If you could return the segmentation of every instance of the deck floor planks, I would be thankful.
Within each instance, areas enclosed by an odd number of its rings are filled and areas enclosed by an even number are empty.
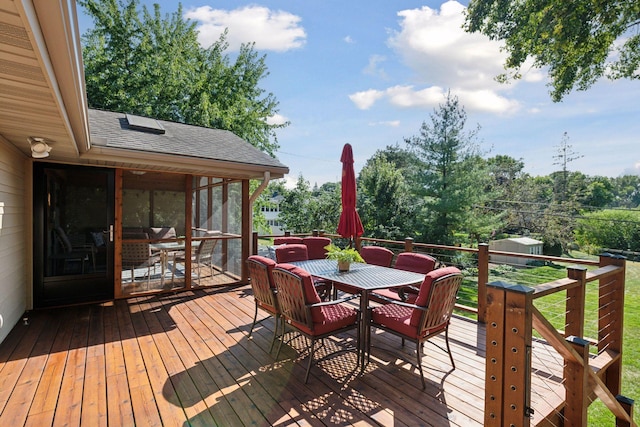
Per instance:
[[[66,358],[72,337],[73,325],[75,321],[74,313],[70,311],[66,311],[60,315],[60,323],[55,340],[49,352],[46,364],[29,410],[29,414],[25,423],[26,426],[34,426],[51,425],[55,412],[62,382],[63,375],[66,365]]]
[[[159,413],[157,409],[154,396],[139,345],[135,332],[131,310],[128,304],[116,304],[116,309],[122,344],[127,380],[129,387],[131,402],[135,424],[139,426],[158,426],[162,425]],[[132,308],[138,310],[139,305],[133,305]]]
[[[179,312],[185,319],[192,328],[192,334],[190,341],[192,345],[196,345],[201,342],[205,348],[199,351],[195,350],[200,354],[216,359],[216,364],[220,363],[220,352],[224,353],[228,350],[220,344],[216,345],[216,352],[205,344],[212,344],[212,341],[217,340],[217,331],[211,329],[211,320],[203,321],[209,315],[193,300],[187,302],[184,306],[180,308]],[[235,385],[230,386],[233,388],[240,388],[253,403],[249,412],[253,411],[254,408],[262,414],[267,422],[272,425],[287,419],[292,422],[286,411],[279,404],[279,403],[270,397],[268,392],[259,384],[253,386],[251,369],[241,370],[241,378],[233,378]],[[207,341],[207,337],[212,337],[213,339]],[[231,377],[233,372],[227,372]],[[246,358],[251,358],[248,354]]]
[[[89,318],[90,306],[83,306],[76,309],[78,310],[75,321],[73,325],[73,330],[64,370],[60,393],[53,422],[53,426],[79,426],[81,419],[82,400],[85,378],[85,369],[87,350],[89,326]]]
[[[192,385],[191,377],[185,376],[183,381],[177,383],[168,383],[168,379],[172,376],[185,371],[193,357],[184,343],[179,329],[173,327],[164,320],[163,305],[154,300],[151,304],[144,303],[140,305],[140,315],[136,317],[139,324],[135,324],[137,333],[149,335],[164,365],[164,372],[160,372],[161,377],[156,379],[162,392],[160,395],[157,390],[155,396],[160,399],[158,405],[166,406],[170,410],[170,405],[176,407],[182,406],[187,418],[203,410],[207,417],[202,419],[203,423],[215,425],[213,417],[206,409],[206,405],[202,401],[202,397]],[[173,400],[167,399],[168,390],[172,391]],[[195,406],[189,406],[181,404],[185,402],[195,402]],[[144,330],[148,326],[148,331]]]
[[[88,340],[84,387],[83,393],[81,419],[81,426],[98,427],[107,427],[106,382],[105,357],[103,319],[104,310],[100,307],[96,305],[91,306]]]
[[[255,347],[247,348],[233,338],[233,334],[227,334],[228,328],[219,322],[226,320],[226,316],[219,316],[215,319],[208,314],[214,308],[200,300],[192,302],[192,309],[202,318],[208,318],[206,322],[211,335],[216,339],[223,338],[226,344],[222,346],[222,339],[219,343],[217,352],[219,360],[232,378],[241,389],[250,396],[257,398],[256,405],[266,413],[267,419],[274,423],[276,419],[280,425],[291,416],[299,417],[299,411],[290,407],[286,409],[281,405],[283,401],[291,402],[293,397],[286,384],[282,385],[265,377],[273,378],[271,367],[275,360],[267,354],[267,350],[257,352]],[[255,339],[266,343],[260,333],[256,331]],[[242,340],[246,342],[246,337],[242,334]],[[292,419],[287,424],[295,423]]]
[[[322,390],[321,393],[330,398],[330,401],[334,401],[338,402],[335,406],[327,405],[332,409],[326,413],[334,417],[346,417],[351,419],[360,418],[364,421],[370,421],[370,414],[364,413],[369,411],[370,405],[364,412],[353,403],[356,402],[359,406],[363,399],[350,399],[351,395],[345,396],[340,392],[344,387],[339,383],[343,382],[346,383],[348,379],[354,375],[357,368],[356,363],[356,354],[352,352],[344,356],[343,360],[348,358],[349,359],[344,368],[340,369],[330,378],[325,375],[319,375],[318,380],[324,382],[326,386],[330,388],[329,392]],[[245,312],[244,317],[241,313],[239,317],[231,317],[237,311],[229,312],[229,317],[223,316],[220,318],[229,321],[229,327],[234,330],[245,329],[247,332],[250,325],[247,324],[241,327],[236,326],[246,323],[246,315],[247,305],[240,307],[240,313]],[[382,412],[375,414],[381,425],[388,425],[394,421],[388,417],[392,414]],[[228,303],[223,306],[225,309],[229,309],[233,305],[237,305],[241,298],[235,298],[231,292],[224,296]],[[296,378],[303,378],[304,370],[308,361],[306,354],[303,350],[302,354],[303,364],[297,363],[295,369],[304,369]],[[322,358],[322,348],[316,350],[316,360]],[[313,380],[313,374],[317,368],[315,360],[314,362],[309,382]],[[304,339],[299,339],[303,344],[299,349],[304,350],[306,346]],[[294,360],[299,358],[295,351],[291,354]],[[327,365],[335,366],[339,365],[328,360]],[[239,343],[245,342],[243,335]],[[326,340],[331,343],[331,338]]]
[[[117,315],[117,309],[115,303],[108,303],[102,306],[105,313],[103,317],[104,321],[105,353],[105,379],[107,390],[107,413],[108,425],[112,426],[117,425],[133,425],[134,421],[133,410],[128,384],[124,354],[118,322]]]
[[[134,322],[134,328],[138,337],[138,341],[148,374],[150,384],[154,393],[154,397],[163,425],[180,425],[184,420],[186,416],[184,409],[179,405],[173,404],[164,397],[165,389],[169,375],[163,358],[160,351],[160,346],[165,345],[170,345],[164,335],[164,331],[160,332],[156,325],[157,321],[155,313],[159,312],[156,304],[149,303],[148,299],[137,299],[140,310]],[[175,356],[171,356],[172,361]]]
[[[234,393],[236,381],[226,371],[223,365],[218,359],[217,353],[208,346],[215,342],[215,337],[204,343],[198,330],[200,319],[189,315],[189,310],[184,307],[191,302],[189,298],[183,305],[171,307],[172,317],[176,320],[188,326],[181,329],[184,339],[184,345],[190,347],[188,353],[192,355],[191,363],[187,363],[187,370],[173,378],[177,380],[182,376],[190,376],[204,404],[200,411],[210,411],[217,422],[221,425],[229,425],[230,422],[244,424],[247,419],[259,420],[264,423],[264,418],[260,412],[256,410],[255,406],[249,397],[242,393]],[[247,410],[239,411],[231,405],[233,400],[237,400]],[[202,413],[196,413],[190,420],[198,420],[202,419]]]
[[[250,287],[222,287],[155,296],[140,296],[131,300],[29,313],[30,325],[17,324],[0,347],[0,425],[52,426],[107,425],[217,425],[388,425],[401,426],[418,425],[455,426],[482,425],[484,392],[484,329],[472,321],[455,318],[450,329],[450,339],[457,369],[452,372],[448,355],[427,343],[423,360],[427,390],[422,391],[419,374],[405,359],[413,361],[414,346],[409,342],[402,350],[398,337],[385,333],[375,334],[371,361],[363,375],[354,371],[356,355],[352,352],[333,355],[325,361],[313,364],[308,384],[303,383],[307,360],[305,339],[298,338],[283,346],[277,361],[270,347],[275,325],[273,317],[258,324],[248,339],[254,308]],[[549,388],[547,377],[554,379],[561,371],[553,355],[540,352],[539,360],[534,360],[534,393],[542,394]],[[327,341],[327,348],[318,348],[316,358],[355,340],[355,333],[349,332]],[[444,336],[433,338],[434,343],[444,344]]]

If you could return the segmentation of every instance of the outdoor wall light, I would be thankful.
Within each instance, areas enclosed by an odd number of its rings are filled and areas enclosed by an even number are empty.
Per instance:
[[[49,153],[53,148],[47,144],[45,138],[37,137],[29,137],[28,140],[30,144],[32,158],[45,158],[49,156]]]

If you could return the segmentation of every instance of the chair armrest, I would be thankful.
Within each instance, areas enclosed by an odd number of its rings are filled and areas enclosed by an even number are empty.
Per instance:
[[[319,307],[333,305],[340,303],[347,302],[355,298],[359,297],[359,295],[353,295],[346,297],[335,300],[325,301],[318,303],[310,304],[307,306],[311,308],[315,307]]]
[[[400,298],[403,302],[407,300],[409,298],[408,297],[407,293],[416,294],[416,296],[419,292],[419,288],[418,288],[414,286],[403,286],[398,289],[398,294]]]
[[[388,298],[382,295],[376,295],[376,298],[383,300],[389,304],[399,305],[400,306],[423,311],[427,311],[429,307],[424,307],[409,303]],[[373,309],[369,306],[369,310]]]

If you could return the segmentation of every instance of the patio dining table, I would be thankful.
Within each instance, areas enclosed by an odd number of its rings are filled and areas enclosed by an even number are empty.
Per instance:
[[[362,315],[360,329],[360,349],[362,356],[362,369],[364,369],[366,362],[365,354],[368,347],[368,334],[369,320],[368,315],[369,295],[371,291],[395,287],[420,284],[426,275],[417,273],[369,264],[361,263],[351,263],[349,271],[344,272],[338,271],[337,261],[325,259],[299,261],[289,263],[302,268],[315,277],[360,289],[360,308]]]

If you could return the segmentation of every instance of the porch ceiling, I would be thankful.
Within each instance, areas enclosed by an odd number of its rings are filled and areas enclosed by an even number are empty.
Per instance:
[[[0,138],[12,145],[29,157],[31,153],[28,138],[32,136],[45,138],[53,148],[49,158],[54,161],[77,161],[79,152],[87,151],[88,143],[88,130],[86,116],[86,101],[75,14],[75,2],[71,0],[56,2],[45,0],[0,0]],[[53,51],[57,55],[49,55]]]

